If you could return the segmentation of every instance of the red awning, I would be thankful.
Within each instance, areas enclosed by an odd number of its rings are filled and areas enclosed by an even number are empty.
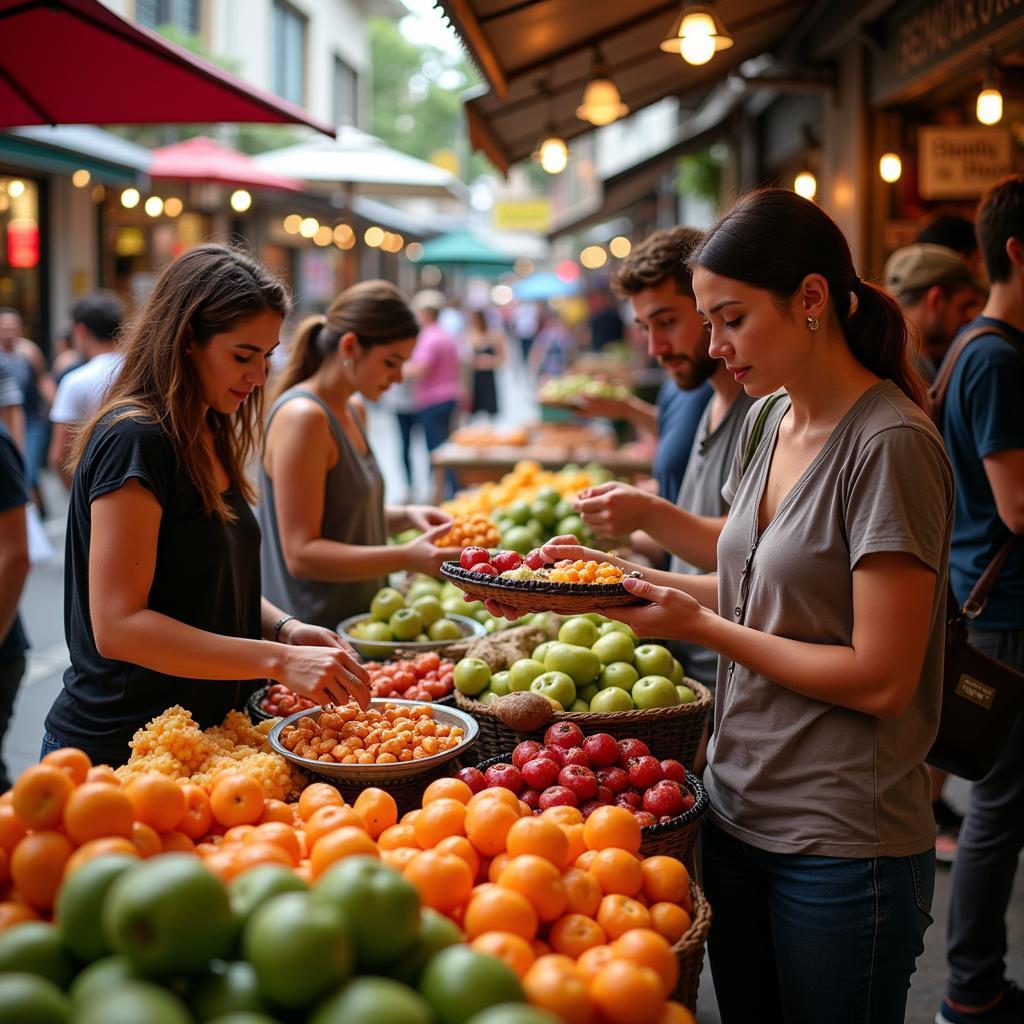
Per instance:
[[[213,139],[201,136],[154,150],[152,163],[148,172],[152,179],[240,185],[248,187],[300,191],[304,187],[299,180],[270,172],[263,169],[249,157]]]
[[[259,90],[144,28],[128,23],[95,0],[0,0],[0,127],[66,123],[79,124],[258,122],[305,124],[334,137],[334,128],[315,120],[297,106]]]

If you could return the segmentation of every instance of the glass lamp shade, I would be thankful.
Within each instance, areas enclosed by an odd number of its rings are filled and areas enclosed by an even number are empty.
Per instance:
[[[618,89],[610,78],[598,76],[592,79],[586,87],[581,105],[576,110],[577,117],[597,126],[607,125],[624,116],[629,112],[628,106],[622,102]]]
[[[566,144],[559,136],[553,134],[544,138],[539,147],[536,156],[543,170],[550,174],[558,174],[565,170],[568,160],[568,152]]]
[[[702,5],[686,5],[659,46],[662,51],[680,54],[688,63],[699,66],[708,62],[716,52],[732,46],[734,42],[711,7]]]

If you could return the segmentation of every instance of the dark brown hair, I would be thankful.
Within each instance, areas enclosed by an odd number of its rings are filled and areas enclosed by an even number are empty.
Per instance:
[[[677,293],[693,298],[692,281],[688,260],[703,238],[702,232],[688,227],[678,226],[673,228],[655,231],[635,248],[619,265],[612,279],[612,287],[620,297],[625,298],[652,287],[656,287],[669,278],[674,279]]]
[[[1024,241],[1024,176],[1013,176],[1004,179],[989,190],[983,197],[979,206],[976,223],[978,240],[988,278],[993,283],[1007,282],[1010,278],[1011,262],[1006,250],[1006,243],[1012,236]]]
[[[203,349],[215,335],[231,331],[244,321],[267,311],[286,317],[291,304],[287,287],[260,263],[238,249],[216,244],[201,244],[186,251],[166,267],[141,312],[129,326],[121,346],[124,361],[104,403],[76,439],[71,458],[72,467],[78,463],[98,422],[115,411],[115,421],[141,417],[160,424],[171,438],[181,466],[201,496],[205,512],[230,522],[234,517],[217,486],[203,439],[202,397],[197,376],[186,351],[191,344]],[[204,422],[213,435],[214,449],[232,483],[251,504],[256,496],[244,468],[258,447],[262,434],[262,388],[256,388],[237,412],[229,416],[208,408]]]
[[[324,316],[309,317],[299,325],[291,341],[289,361],[271,390],[274,398],[311,375],[321,366],[325,359],[336,351],[342,337],[349,332],[355,333],[363,349],[417,337],[419,327],[416,318],[395,286],[385,280],[370,280],[355,284],[338,295]]]
[[[786,189],[762,189],[743,196],[713,226],[691,258],[691,268],[702,267],[714,273],[770,292],[781,303],[790,301],[807,275],[818,274],[826,279],[835,316],[855,357],[878,377],[893,380],[920,408],[928,408],[925,384],[910,359],[906,321],[898,303],[886,291],[857,277],[848,243],[838,225],[814,203]],[[857,301],[851,312],[853,294]]]

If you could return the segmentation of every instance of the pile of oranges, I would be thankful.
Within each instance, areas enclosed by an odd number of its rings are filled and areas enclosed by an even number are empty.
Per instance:
[[[556,472],[543,470],[537,462],[523,459],[497,482],[487,482],[477,487],[460,492],[441,507],[456,517],[477,514],[488,515],[517,501],[532,501],[543,488],[552,487],[568,500],[583,490],[602,482],[605,478],[597,479],[587,468],[575,467],[566,467]]]
[[[625,573],[621,568],[610,563],[579,559],[574,561],[566,560],[554,564],[547,577],[554,583],[609,584],[621,583]]]
[[[500,541],[500,533],[497,527],[486,515],[480,513],[456,517],[448,531],[434,543],[440,547],[454,547],[477,546],[488,548],[497,546]]]

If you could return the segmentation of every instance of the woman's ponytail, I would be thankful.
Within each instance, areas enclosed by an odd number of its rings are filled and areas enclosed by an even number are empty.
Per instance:
[[[289,357],[286,365],[269,390],[271,401],[310,376],[319,368],[329,352],[321,343],[321,335],[326,327],[327,319],[324,315],[310,316],[301,322],[292,337],[289,347]],[[335,346],[339,339],[334,338]]]

